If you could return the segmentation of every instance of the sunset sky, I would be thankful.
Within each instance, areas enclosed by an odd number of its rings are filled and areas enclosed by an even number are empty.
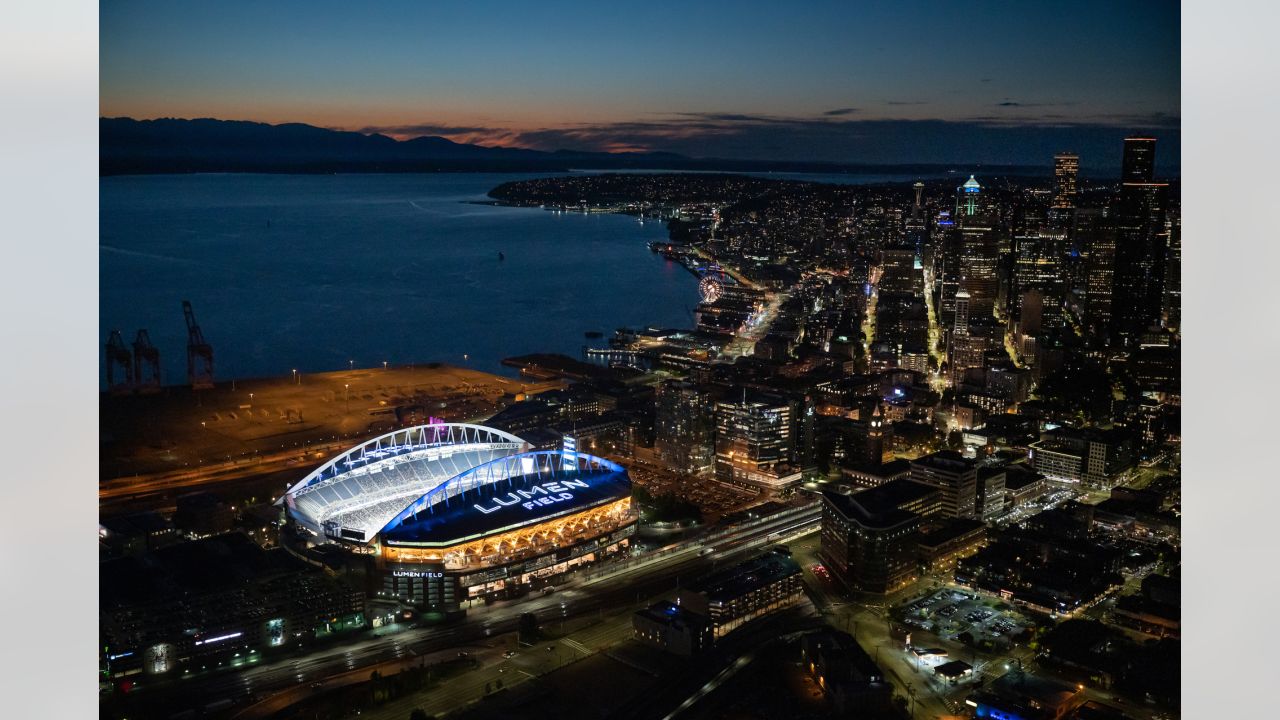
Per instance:
[[[308,124],[406,137],[440,135],[459,141],[554,150],[666,150],[707,157],[888,162],[947,161],[1046,163],[1046,152],[1078,150],[1086,167],[1118,164],[1119,138],[1131,131],[1153,132],[1162,139],[1160,163],[1178,164],[1179,86],[1179,8],[1176,2],[835,2],[611,3],[258,2],[180,3],[145,0],[113,0],[100,6],[100,113],[107,117],[204,117]]]

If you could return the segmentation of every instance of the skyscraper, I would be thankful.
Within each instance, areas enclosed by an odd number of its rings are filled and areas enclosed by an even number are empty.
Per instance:
[[[967,291],[961,289],[956,292],[955,299],[955,319],[953,329],[953,334],[957,336],[968,336],[970,295]]]
[[[967,181],[957,188],[956,209],[955,213],[957,220],[963,221],[963,218],[983,214],[981,186],[976,180],[975,176],[971,175]]]
[[[906,237],[907,242],[915,248],[916,254],[923,255],[927,234],[927,224],[923,209],[923,197],[924,183],[917,182],[913,184],[914,194],[914,201],[911,214],[905,223]]]
[[[959,255],[958,265],[960,286],[970,294],[970,314],[986,316],[991,314],[995,306],[1000,287],[1000,242],[996,228],[988,216],[974,216],[955,232],[959,235],[957,244]]]
[[[1112,305],[1112,341],[1127,345],[1135,344],[1147,328],[1159,322],[1164,300],[1165,263],[1168,239],[1167,217],[1168,184],[1154,181],[1155,138],[1143,137],[1125,138],[1121,189],[1115,214],[1116,236]]]
[[[1169,238],[1164,285],[1164,299],[1162,317],[1162,323],[1165,328],[1177,331],[1180,325],[1181,294],[1180,290],[1181,262],[1180,217],[1173,215],[1169,218],[1168,227]]]
[[[1053,204],[1053,208],[1075,208],[1077,194],[1077,179],[1079,163],[1079,156],[1073,153],[1060,153],[1054,157],[1054,176],[1055,184]]]
[[[1112,302],[1115,268],[1116,230],[1102,209],[1091,208],[1077,211],[1074,220],[1073,234],[1077,245],[1086,256],[1083,293],[1084,299],[1084,321],[1087,338],[1095,345],[1105,344],[1110,334],[1112,319]]]
[[[1033,288],[1040,291],[1040,296],[1044,303],[1044,324],[1055,328],[1062,319],[1061,308],[1066,292],[1064,261],[1067,251],[1067,232],[1054,228],[1046,228],[1041,231],[1015,238],[1012,302],[1014,309],[1020,309],[1021,298],[1025,292]]]
[[[1129,137],[1124,139],[1121,182],[1126,184],[1131,183],[1151,183],[1154,179],[1154,168],[1156,139],[1151,137]]]

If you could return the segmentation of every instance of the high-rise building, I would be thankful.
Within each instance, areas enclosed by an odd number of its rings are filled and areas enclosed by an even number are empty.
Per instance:
[[[959,286],[970,294],[970,315],[990,315],[994,309],[1000,286],[1000,248],[994,224],[986,216],[974,216],[956,231],[959,237],[957,244],[958,254]]]
[[[961,221],[965,218],[984,214],[983,200],[981,186],[972,174],[967,181],[957,188],[955,213],[957,221]]]
[[[1168,226],[1169,243],[1166,261],[1166,271],[1164,285],[1164,299],[1162,316],[1163,326],[1168,329],[1177,331],[1180,327],[1181,294],[1180,289],[1181,267],[1180,218],[1173,214],[1169,219]]]
[[[1126,345],[1136,345],[1145,331],[1159,322],[1164,300],[1163,288],[1166,271],[1166,256],[1168,240],[1167,216],[1168,184],[1154,181],[1155,138],[1136,137],[1125,139],[1121,189],[1115,213],[1116,237],[1111,316],[1111,340]]]
[[[1105,344],[1109,338],[1112,320],[1112,298],[1115,269],[1116,229],[1102,209],[1091,208],[1076,211],[1073,237],[1085,255],[1084,304],[1084,324],[1087,338],[1094,344]]]
[[[882,293],[886,292],[919,295],[923,289],[923,270],[916,266],[916,248],[912,245],[901,243],[893,243],[881,248],[881,275],[878,288]]]
[[[968,336],[969,320],[970,296],[965,289],[961,289],[956,292],[954,300],[955,304],[953,332],[953,336]]]
[[[1056,208],[1075,208],[1077,194],[1077,180],[1079,164],[1079,156],[1073,153],[1060,153],[1054,157],[1054,196],[1052,206]]]
[[[820,539],[820,555],[834,578],[851,588],[866,592],[891,593],[909,583],[918,573],[917,553],[920,527],[939,514],[942,493],[936,488],[900,478],[870,489],[852,493],[829,489],[822,491],[822,519]]]
[[[741,392],[737,398],[727,398],[716,403],[715,475],[718,480],[729,483],[775,490],[790,487],[799,482],[801,474],[791,463],[796,423],[792,403],[784,398],[761,393]]]
[[[692,383],[672,380],[660,384],[656,391],[654,427],[655,433],[655,449],[664,462],[672,469],[678,472],[693,475],[709,474],[713,471],[715,455],[714,450],[715,422],[713,399],[707,391]]]
[[[1155,151],[1156,139],[1151,137],[1136,137],[1125,137],[1122,164],[1122,170],[1121,179],[1122,183],[1152,183],[1154,179]]]
[[[1028,290],[1035,289],[1041,293],[1044,325],[1055,327],[1062,321],[1061,308],[1066,292],[1064,260],[1067,253],[1067,233],[1061,229],[1046,228],[1015,239],[1014,263],[1012,278],[1011,309],[1020,310],[1021,299]]]
[[[1036,287],[1031,287],[1021,293],[1018,324],[1018,335],[1023,336],[1036,336],[1043,330],[1045,301],[1042,291]]]
[[[942,515],[946,517],[975,518],[977,509],[977,467],[975,462],[962,456],[954,451],[940,451],[911,461],[911,480],[935,487],[942,491]]]

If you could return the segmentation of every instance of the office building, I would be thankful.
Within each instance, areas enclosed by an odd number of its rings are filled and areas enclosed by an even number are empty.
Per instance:
[[[1116,228],[1103,209],[1090,208],[1075,211],[1074,232],[1075,242],[1086,255],[1084,266],[1084,285],[1082,289],[1084,300],[1084,322],[1086,337],[1095,344],[1106,344],[1111,334],[1117,234]]]
[[[801,476],[800,469],[792,464],[791,459],[794,446],[795,416],[792,402],[782,396],[745,391],[739,391],[737,398],[727,398],[716,403],[715,478],[723,482],[761,489],[779,491],[788,489],[799,483]]]
[[[709,392],[693,383],[671,380],[659,384],[655,394],[654,436],[656,452],[669,468],[683,474],[700,476],[713,474],[715,462],[715,404]]]
[[[854,492],[827,489],[822,492],[823,513],[820,540],[820,554],[831,575],[851,589],[875,593],[891,593],[907,584],[918,575],[919,532],[922,526],[940,515],[942,493],[935,488],[908,480],[894,480],[871,489]]]
[[[1128,346],[1135,346],[1146,329],[1159,323],[1164,302],[1164,285],[1169,231],[1167,225],[1168,184],[1154,181],[1155,138],[1125,138],[1121,189],[1115,213],[1116,238],[1112,304],[1112,341]]]
[[[911,461],[911,480],[938,488],[942,493],[942,515],[946,517],[973,518],[977,517],[977,467],[975,462],[954,451],[944,450]]]
[[[978,519],[985,522],[991,522],[1004,513],[1007,501],[1006,474],[1004,467],[980,467],[977,473],[977,493],[975,513]]]
[[[1054,193],[1052,207],[1057,208],[1075,208],[1077,193],[1077,180],[1079,165],[1079,156],[1073,153],[1060,153],[1054,156]]]
[[[1169,239],[1164,282],[1164,296],[1161,323],[1164,328],[1173,331],[1180,329],[1181,298],[1181,241],[1181,225],[1180,216],[1172,215],[1168,221],[1168,235]]]
[[[936,523],[928,529],[921,532],[917,543],[919,562],[926,572],[935,572],[953,569],[959,560],[972,555],[985,545],[987,538],[987,525],[979,520],[953,518]]]
[[[1030,459],[1035,469],[1049,479],[1066,482],[1082,483],[1089,487],[1108,488],[1116,484],[1123,473],[1133,468],[1136,462],[1136,450],[1133,436],[1124,430],[1073,429],[1064,427],[1046,431],[1039,442],[1030,445]]]

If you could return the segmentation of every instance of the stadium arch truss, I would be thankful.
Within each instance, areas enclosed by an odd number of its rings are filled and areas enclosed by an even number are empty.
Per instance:
[[[495,460],[519,454],[528,449],[528,443],[508,432],[472,424],[438,423],[403,429],[374,438],[330,460],[288,489],[279,502],[294,522],[315,534],[338,540],[367,542],[408,506],[457,477]]]

